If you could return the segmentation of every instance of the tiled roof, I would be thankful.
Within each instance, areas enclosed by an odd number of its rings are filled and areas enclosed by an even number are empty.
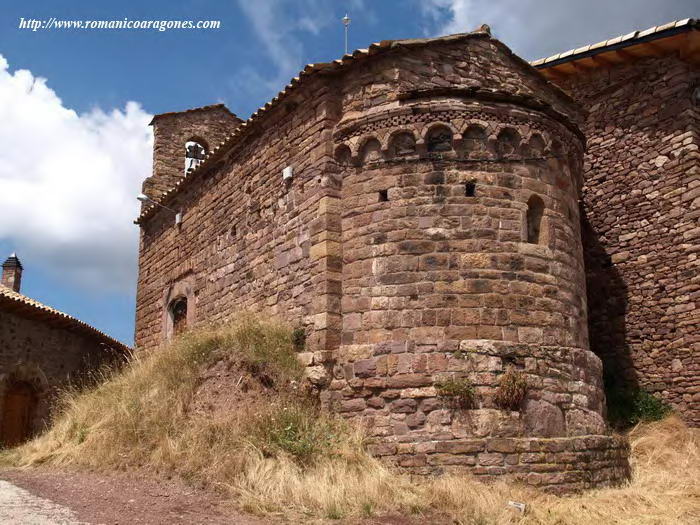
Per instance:
[[[156,120],[166,116],[176,115],[195,112],[207,110],[215,109],[219,108],[224,110],[234,117],[238,119],[239,117],[232,112],[222,103],[207,105],[202,107],[190,108],[185,110],[163,113],[154,115],[149,125],[152,125]]]
[[[89,325],[69,315],[12,290],[0,284],[0,310],[9,311],[25,317],[43,321],[52,326],[82,333],[95,339],[114,350],[126,352],[130,350],[127,346]]]
[[[649,28],[645,30],[634,31],[625,35],[621,35],[607,40],[559,53],[546,58],[539,59],[531,62],[531,65],[538,68],[548,67],[565,62],[607,51],[613,48],[620,48],[629,46],[666,37],[678,33],[700,28],[700,22],[698,19],[686,18],[686,19],[674,21],[666,24]]]
[[[367,48],[356,50],[328,63],[321,63],[309,64],[295,77],[271,100],[254,112],[247,120],[243,122],[217,146],[209,152],[202,163],[184,176],[173,187],[156,198],[156,202],[162,203],[178,192],[193,176],[209,166],[214,161],[222,157],[230,148],[236,140],[245,135],[248,129],[272,108],[276,106],[298,88],[308,77],[320,74],[330,74],[345,68],[349,65],[391,49],[411,47],[420,47],[433,43],[456,42],[476,37],[491,37],[490,29],[487,25],[483,25],[475,31],[433,38],[421,39],[386,40],[372,44]],[[141,215],[134,222],[138,224],[157,210],[158,206],[154,204],[143,208]],[[511,52],[507,47],[496,40],[495,42],[502,46],[517,60],[528,66],[527,62]]]

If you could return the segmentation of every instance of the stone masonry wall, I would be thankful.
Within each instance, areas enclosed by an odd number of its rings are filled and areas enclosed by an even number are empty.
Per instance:
[[[188,319],[193,323],[222,321],[243,310],[263,311],[311,328],[310,332],[321,348],[324,307],[320,304],[325,280],[319,277],[324,271],[325,257],[312,247],[323,240],[323,193],[330,190],[322,169],[326,146],[321,139],[332,115],[324,96],[329,88],[321,86],[313,100],[290,101],[288,106],[279,108],[270,118],[269,129],[252,132],[219,164],[182,192],[173,206],[184,211],[181,228],[174,227],[172,214],[165,212],[158,214],[144,226],[141,240],[136,343],[137,348],[151,348],[165,339],[165,310],[179,284],[186,282],[184,294],[188,296]],[[297,174],[289,185],[282,181],[282,169],[292,164]]]
[[[588,285],[591,349],[604,359],[609,378],[617,383],[643,387],[660,395],[675,406],[689,423],[700,426],[700,183],[698,108],[693,102],[692,94],[700,79],[699,68],[669,55],[664,58],[653,58],[579,74],[563,84],[589,112],[585,128],[588,144],[585,166],[584,206],[585,214],[584,237]]]
[[[316,75],[247,126],[224,157],[197,170],[167,204],[184,212],[181,228],[163,211],[142,220],[136,344],[146,350],[167,339],[167,307],[179,294],[188,298],[188,324],[222,321],[244,309],[281,317],[308,330],[308,350],[300,355],[327,406],[369,427],[375,454],[418,474],[461,468],[483,476],[509,475],[560,493],[621,480],[627,474],[626,445],[606,434],[600,360],[588,350],[585,287],[577,202],[582,172],[583,142],[576,105],[501,44],[482,33],[429,44],[419,41],[398,43],[378,57],[363,57],[337,74]],[[528,381],[526,397],[510,411],[495,406],[494,395],[503,374],[512,367]],[[470,381],[476,390],[473,406],[453,407],[438,395],[435,384],[449,378]],[[283,183],[280,173],[287,164],[295,169],[291,183]]]
[[[112,361],[115,357],[114,353],[88,337],[68,330],[50,326],[47,322],[29,319],[4,311],[0,311],[0,413],[2,413],[5,388],[9,381],[25,381],[32,385],[37,395],[37,405],[33,415],[32,427],[34,432],[41,431],[50,413],[51,405],[57,390],[68,385],[69,380],[76,381],[82,380],[87,372],[96,370],[100,365]]]

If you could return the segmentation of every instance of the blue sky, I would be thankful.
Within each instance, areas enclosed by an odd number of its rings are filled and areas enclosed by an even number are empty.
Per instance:
[[[108,2],[74,0],[67,2],[26,0],[22,2],[4,2],[0,20],[0,138],[5,146],[0,149],[0,257],[16,250],[26,266],[22,292],[76,316],[130,344],[133,334],[137,228],[130,223],[138,209],[133,197],[150,169],[150,137],[147,123],[152,114],[223,102],[243,119],[269,99],[306,63],[332,60],[341,54],[343,43],[341,18],[346,11],[351,15],[350,48],[365,47],[374,41],[467,31],[487,22],[495,35],[526,59],[533,59],[676,19],[700,16],[697,0],[592,0],[585,2],[577,0],[248,0],[159,0]],[[35,32],[17,27],[20,17],[44,19],[52,16],[60,19],[221,20],[220,30],[52,30]]]

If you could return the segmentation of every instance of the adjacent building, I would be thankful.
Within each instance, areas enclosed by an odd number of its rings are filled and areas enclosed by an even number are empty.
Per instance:
[[[626,387],[641,387],[662,397],[673,405],[690,424],[700,424],[700,21],[685,19],[565,52],[533,63],[548,79],[565,89],[588,112],[583,128],[588,143],[584,162],[583,213],[583,237],[588,296],[590,348],[604,360],[607,381]]]
[[[124,359],[128,351],[127,347],[94,328],[68,315],[21,294],[22,264],[14,253],[2,264],[2,277],[0,285],[0,447],[16,445],[43,429],[50,417],[53,404],[59,391],[70,384],[79,385],[89,378],[89,374],[103,365]]]

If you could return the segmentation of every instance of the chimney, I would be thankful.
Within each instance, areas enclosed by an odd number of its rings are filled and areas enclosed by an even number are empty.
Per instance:
[[[5,261],[2,266],[2,273],[1,284],[6,287],[11,289],[16,292],[20,293],[21,279],[23,267],[21,263],[14,252]]]

